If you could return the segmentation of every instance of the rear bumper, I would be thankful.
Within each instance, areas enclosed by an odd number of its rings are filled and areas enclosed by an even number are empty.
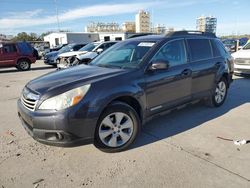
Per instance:
[[[34,58],[31,58],[31,62],[32,64],[36,62],[36,57],[32,57]]]
[[[49,113],[35,112],[27,110],[21,103],[19,99],[17,104],[18,108],[18,115],[21,121],[22,125],[29,135],[39,142],[49,145],[57,146],[62,147],[70,147],[88,144],[93,142],[96,122],[95,118],[89,119],[85,117],[79,119],[75,119],[72,112],[63,112],[57,113],[51,112]],[[72,120],[68,118],[72,116]]]

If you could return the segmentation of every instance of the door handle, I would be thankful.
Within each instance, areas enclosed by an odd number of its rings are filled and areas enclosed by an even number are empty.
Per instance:
[[[192,70],[188,69],[186,69],[180,74],[183,76],[190,76],[192,74]]]

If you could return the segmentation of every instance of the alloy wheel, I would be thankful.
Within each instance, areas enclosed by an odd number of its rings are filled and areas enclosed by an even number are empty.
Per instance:
[[[224,99],[226,95],[226,85],[224,81],[220,81],[217,85],[216,87],[215,94],[215,100],[217,104],[218,102],[218,104],[222,102],[223,102]]]
[[[98,131],[99,137],[102,143],[109,147],[113,147],[113,148],[121,146],[127,143],[131,137],[132,136],[134,124],[131,118],[126,114],[122,112],[116,112],[106,116],[102,121]]]
[[[24,61],[20,62],[20,68],[23,70],[27,70],[29,67],[29,63],[27,61]]]

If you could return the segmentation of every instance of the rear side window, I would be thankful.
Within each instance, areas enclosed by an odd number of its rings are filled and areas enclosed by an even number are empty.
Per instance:
[[[222,56],[222,57],[226,55],[227,53],[227,52],[222,43],[218,40],[211,40],[211,41],[213,48],[214,57]]]
[[[3,47],[4,53],[12,53],[17,51],[16,46],[13,44],[5,44]]]
[[[189,39],[187,40],[189,47],[189,48],[191,52],[191,57],[192,61],[198,61],[200,60],[212,58],[212,52],[210,43],[208,39]]]

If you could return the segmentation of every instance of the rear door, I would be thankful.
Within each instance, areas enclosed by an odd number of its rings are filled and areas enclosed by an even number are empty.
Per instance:
[[[192,73],[190,65],[187,61],[187,56],[184,39],[178,39],[167,42],[156,54],[150,62],[158,61],[169,62],[169,69],[163,70],[147,71],[145,78],[146,82],[146,88],[147,104],[148,114],[151,115],[158,112],[186,102],[191,99],[191,77]]]
[[[0,66],[3,67],[12,66],[16,64],[17,53],[17,49],[15,44],[3,44],[1,49],[0,62]]]
[[[219,66],[213,56],[211,44],[209,39],[205,39],[201,38],[203,39],[187,39],[187,43],[189,48],[189,52],[192,71],[192,97],[194,98],[198,98],[209,95],[214,85],[215,77],[216,74],[219,67]]]

